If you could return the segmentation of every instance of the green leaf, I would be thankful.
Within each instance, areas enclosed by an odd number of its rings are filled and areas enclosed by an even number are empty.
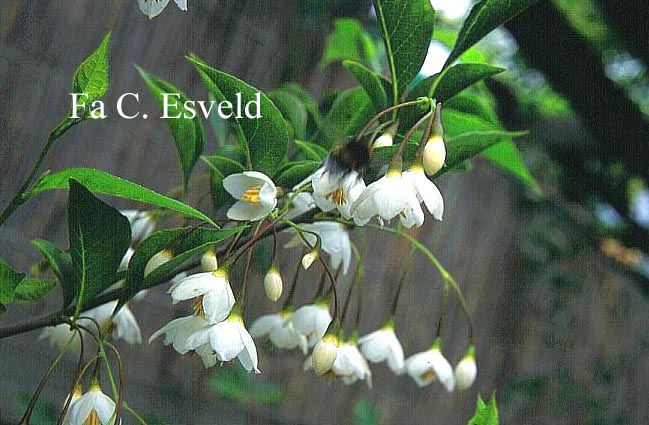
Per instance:
[[[435,86],[431,84],[428,92],[429,96],[443,103],[450,99],[472,85],[485,79],[505,71],[505,69],[484,64],[466,63],[454,65],[450,68],[442,75],[434,93],[430,93]],[[434,76],[422,81],[423,82],[435,77]]]
[[[16,288],[26,275],[14,270],[2,260],[0,258],[0,304],[6,304],[10,303],[14,300]]]
[[[185,118],[185,110],[182,105],[188,100],[187,96],[171,84],[148,73],[141,68],[136,66],[136,67],[142,78],[158,103],[161,111],[164,111],[164,104],[163,93],[170,94],[178,94],[178,97],[170,97],[167,102],[168,106],[167,110],[168,116],[177,118],[173,118],[167,119],[167,123],[175,144],[178,154],[183,174],[183,184],[186,190],[192,170],[204,149],[205,141],[205,130],[198,114],[193,118]]]
[[[298,97],[289,91],[277,90],[268,94],[268,96],[275,104],[293,131],[293,137],[301,139],[306,138],[308,115],[306,107]]]
[[[308,160],[321,161],[328,155],[328,151],[321,146],[314,143],[297,140],[293,141],[297,147],[302,151]]]
[[[223,186],[223,179],[231,174],[245,172],[245,167],[238,162],[229,158],[217,155],[213,155],[211,156],[205,156],[201,157],[206,164],[211,168],[212,174],[211,192],[214,209],[217,210],[233,201],[233,199],[225,189]]]
[[[468,421],[468,425],[498,425],[499,422],[498,417],[498,411],[495,398],[495,395],[492,395],[488,405],[483,401],[480,395],[478,395],[475,413],[473,417]]]
[[[379,74],[375,73],[359,63],[351,60],[343,60],[343,65],[357,80],[371,99],[374,106],[375,112],[379,112],[387,107],[387,97],[385,87],[391,85]]]
[[[358,20],[350,18],[341,18],[334,22],[335,29],[329,37],[326,44],[320,66],[325,67],[334,62],[348,59],[360,62],[371,64],[375,63],[377,54],[376,48],[373,41],[362,25]]]
[[[190,258],[203,252],[208,248],[233,236],[248,226],[240,226],[226,229],[186,228],[159,231],[153,234],[142,242],[135,251],[129,263],[121,303],[125,303],[142,289],[148,288],[159,282],[161,278],[169,277],[173,271]],[[174,255],[170,261],[157,268],[145,278],[144,271],[149,260],[157,253],[165,249],[171,249]]]
[[[472,9],[464,22],[459,34],[456,42],[443,68],[445,68],[452,63],[466,51],[494,29],[510,20],[538,1],[539,0],[480,0]]]
[[[380,424],[381,420],[381,414],[379,410],[375,405],[370,402],[366,400],[358,400],[355,404],[353,410],[355,420],[354,423],[356,425],[376,425]]]
[[[323,119],[320,113],[319,106],[318,104],[310,93],[299,85],[293,83],[291,84],[287,84],[274,92],[286,92],[298,98],[304,106],[308,114],[307,129],[307,135],[321,125]]]
[[[81,63],[75,72],[73,79],[72,89],[72,93],[86,93],[88,97],[79,98],[79,105],[89,105],[94,101],[103,97],[107,91],[108,85],[108,72],[109,68],[108,57],[108,51],[111,34],[109,31],[105,36],[97,49]]]
[[[253,169],[270,175],[287,161],[287,152],[289,141],[288,127],[281,113],[269,98],[259,90],[230,75],[212,68],[196,57],[187,58],[196,68],[210,90],[219,101],[227,100],[234,101],[238,92],[240,93],[244,105],[253,100],[259,95],[261,119],[251,119],[242,114],[240,119],[234,114],[230,121],[236,123],[238,140],[246,149],[249,166]]]
[[[393,88],[395,96],[393,96],[395,103],[399,98],[398,94],[403,93],[410,82],[420,71],[427,53],[434,29],[435,13],[429,0],[373,0],[379,25],[379,29],[385,44],[393,83],[397,86]]]
[[[320,129],[321,131],[317,139],[317,143],[329,150],[339,143],[358,133],[372,116],[374,108],[370,99],[366,92],[360,87],[356,87],[351,89],[344,91],[336,98]]]
[[[45,240],[35,239],[31,243],[41,254],[45,258],[60,284],[62,288],[63,296],[63,307],[65,308],[71,304],[75,295],[75,289],[73,280],[72,261],[70,254],[66,252],[51,242]]]
[[[286,166],[279,170],[273,180],[279,187],[292,188],[310,175],[318,169],[322,161],[316,161],[308,160],[306,161],[296,161],[286,165]]]
[[[30,304],[38,301],[43,298],[56,286],[56,282],[51,280],[34,278],[24,278],[15,289],[15,302],[25,304]]]
[[[99,170],[84,168],[71,168],[56,173],[43,176],[31,190],[24,195],[23,202],[32,197],[45,191],[57,189],[68,189],[68,182],[70,178],[75,179],[93,192],[109,195],[155,205],[159,207],[175,211],[189,217],[195,218],[217,227],[211,219],[199,211],[181,202],[158,193],[132,182]]]
[[[527,135],[527,132],[510,132],[502,130],[488,130],[484,131],[467,132],[454,137],[449,137],[446,141],[447,149],[446,168],[451,169],[458,167],[465,161],[474,157],[499,144],[508,142],[503,142],[503,140]]]
[[[482,156],[486,158],[509,173],[513,175],[535,191],[540,194],[541,190],[538,184],[529,171],[516,145],[511,141],[504,141],[489,148],[482,152]]]
[[[97,198],[85,187],[74,179],[69,179],[68,223],[70,247],[72,262],[72,272],[76,290],[77,315],[86,301],[90,300],[116,282],[116,273],[119,265],[131,242],[131,229],[128,219],[117,210]]]

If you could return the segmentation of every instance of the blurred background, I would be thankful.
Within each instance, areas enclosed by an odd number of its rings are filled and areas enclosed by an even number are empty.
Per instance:
[[[303,356],[297,352],[278,351],[260,342],[260,375],[247,377],[235,365],[205,370],[197,358],[180,356],[159,342],[134,346],[120,344],[127,374],[125,398],[153,424],[464,424],[474,411],[476,395],[496,392],[502,424],[649,424],[649,260],[649,97],[649,3],[635,0],[544,0],[488,37],[476,49],[489,62],[509,69],[480,88],[488,91],[506,128],[532,130],[518,144],[545,197],[538,196],[487,163],[475,160],[472,171],[448,173],[438,182],[447,204],[443,223],[428,220],[417,237],[436,253],[463,288],[476,324],[478,380],[468,392],[447,394],[439,384],[419,390],[409,378],[395,376],[383,365],[373,366],[374,389],[331,382],[302,371]],[[143,110],[156,108],[133,65],[137,64],[187,92],[190,98],[206,99],[206,90],[184,56],[190,52],[264,90],[295,80],[304,85],[317,98],[355,83],[338,63],[322,66],[321,59],[336,18],[357,18],[373,38],[379,37],[368,0],[195,0],[184,13],[171,4],[163,14],[151,21],[140,13],[134,0],[83,1],[79,0],[38,1],[2,0],[0,6],[0,204],[4,206],[22,183],[48,134],[69,109],[68,87],[75,68],[98,44],[106,31],[113,30],[108,106],[124,92],[140,92]],[[96,167],[163,192],[182,181],[167,125],[159,120],[125,120],[113,115],[103,122],[89,122],[72,130],[56,147],[45,165],[53,171],[72,166]],[[0,340],[0,424],[16,423],[30,394],[55,353],[35,332]],[[43,194],[18,211],[0,231],[0,258],[25,271],[39,257],[28,241],[40,237],[67,247],[64,192]],[[417,256],[400,304],[397,329],[408,355],[426,348],[434,335],[439,309],[439,276],[424,259]],[[362,331],[367,333],[381,325],[408,246],[404,241],[369,231]],[[145,338],[185,308],[174,309],[161,286],[133,306]],[[39,423],[54,423],[47,416],[62,405],[77,360],[70,356],[54,375],[41,398]],[[457,301],[451,301],[444,348],[453,365],[462,357],[467,334]],[[456,30],[473,3],[468,0],[432,0],[438,12],[437,35]],[[58,309],[58,299],[54,294],[48,302],[27,307],[11,306],[0,317],[0,326]],[[440,69],[449,47],[433,41],[421,76],[431,75]],[[248,320],[275,309],[257,290]],[[280,262],[281,270],[295,270],[288,257]],[[210,134],[206,152],[215,150],[215,136]],[[122,208],[134,205],[114,199],[109,202]],[[303,290],[302,301],[307,302],[312,292]]]

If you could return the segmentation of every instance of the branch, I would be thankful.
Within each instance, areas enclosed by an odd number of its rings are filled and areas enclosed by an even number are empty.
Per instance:
[[[74,312],[74,304],[65,309],[28,321],[8,326],[0,327],[0,339],[28,332],[48,326],[54,326],[65,322]],[[120,288],[105,293],[93,299],[83,306],[83,311],[85,311],[118,299],[122,296],[123,290]],[[154,287],[166,283],[179,273],[193,269],[199,265],[199,261],[195,261],[175,271],[169,275],[162,277],[154,282],[150,287]],[[297,223],[301,223],[310,222],[318,211],[315,207],[292,220]],[[263,239],[270,236],[275,232],[282,231],[289,227],[286,223],[280,223],[272,229],[272,227],[263,232],[259,239]],[[241,239],[236,243],[235,248],[239,248],[245,245],[249,241],[250,237]],[[217,255],[221,255],[225,254],[225,248],[221,248],[217,251]]]

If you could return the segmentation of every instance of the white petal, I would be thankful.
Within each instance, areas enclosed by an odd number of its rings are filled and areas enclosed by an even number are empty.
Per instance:
[[[221,287],[216,287],[204,295],[202,303],[206,317],[210,322],[214,323],[222,321],[227,318],[235,303],[235,299],[229,284],[219,285]]]
[[[244,344],[245,348],[238,356],[239,360],[246,370],[250,371],[253,370],[257,373],[260,373],[258,366],[258,359],[256,347],[252,338],[248,332],[242,324],[240,327],[240,337]]]
[[[174,0],[178,8],[183,11],[187,11],[187,0]]]
[[[127,306],[123,306],[118,313],[114,316],[113,321],[115,325],[115,332],[117,333],[117,337],[123,339],[130,344],[138,344],[142,342],[142,338],[140,329],[136,319],[132,312]]]
[[[257,338],[265,336],[270,334],[273,329],[277,326],[281,326],[284,320],[279,314],[270,314],[259,317],[252,325],[250,329],[250,333],[253,337]]]
[[[241,201],[238,201],[231,206],[227,212],[227,217],[232,220],[243,221],[258,221],[265,217],[274,209],[276,202],[271,206],[265,205],[261,203],[253,203]]]
[[[141,11],[151,19],[159,15],[165,8],[168,4],[170,0],[137,0]]]
[[[174,305],[178,302],[198,297],[212,290],[218,285],[222,284],[222,279],[216,278],[212,272],[208,272],[191,275],[183,279],[181,282],[174,286],[171,295]]]
[[[209,335],[209,341],[217,356],[222,361],[229,361],[235,358],[244,350],[245,346],[241,338],[240,329],[243,326],[238,322],[228,320],[214,325]]]
[[[418,194],[421,198],[429,211],[436,220],[442,220],[444,205],[442,194],[434,183],[429,180],[422,171],[420,176],[419,176],[414,179],[414,183]]]

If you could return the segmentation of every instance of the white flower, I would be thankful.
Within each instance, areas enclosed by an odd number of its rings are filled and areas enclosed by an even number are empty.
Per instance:
[[[312,175],[311,180],[313,191],[313,197],[318,207],[326,212],[337,209],[344,218],[351,219],[351,208],[353,204],[363,191],[366,186],[363,180],[355,170],[350,170],[339,164],[336,160],[329,156],[324,165]]]
[[[446,155],[446,148],[442,137],[438,135],[434,135],[429,138],[424,148],[423,155],[423,164],[426,174],[433,175],[440,171],[445,163]]]
[[[172,251],[166,249],[157,253],[150,258],[145,267],[144,276],[146,277],[158,268],[168,262],[172,259],[174,255]]]
[[[310,357],[311,361],[311,365],[317,375],[322,375],[332,369],[338,357],[338,338],[332,334],[326,334],[315,346],[312,354]]]
[[[306,337],[298,333],[295,329],[293,324],[290,319],[293,313],[287,311],[282,313],[265,315],[258,318],[251,326],[250,333],[254,338],[260,338],[268,335],[271,343],[278,348],[283,349],[289,349],[300,348],[302,352],[306,355],[308,351],[308,346]]]
[[[316,207],[316,203],[311,193],[305,192],[300,192],[293,196],[293,193],[289,193],[289,198],[293,197],[292,203],[292,207],[293,207],[287,217],[291,219],[304,213]],[[295,187],[294,190],[301,185],[301,184]]]
[[[432,181],[427,178],[422,167],[419,165],[414,165],[404,172],[403,173],[403,180],[416,194],[418,201],[423,203],[436,220],[442,220],[444,205],[443,198],[439,190]]]
[[[241,318],[238,314],[231,314],[229,318],[226,320],[197,331],[188,338],[187,345],[190,349],[196,349],[204,345],[209,343],[219,361],[226,362],[237,358],[243,367],[248,371],[254,371],[259,374],[257,352],[253,339],[245,328],[244,324]]]
[[[116,417],[116,404],[111,398],[104,394],[99,386],[95,382],[94,386],[92,383],[88,392],[82,395],[70,408],[68,415],[69,425],[114,425]]]
[[[218,262],[216,254],[213,249],[210,249],[204,253],[201,258],[200,262],[201,270],[204,272],[210,272],[214,271],[218,269]]]
[[[216,354],[208,343],[201,346],[195,349],[195,353],[200,357],[203,363],[205,368],[209,368],[215,366],[218,361]]]
[[[329,307],[327,303],[319,303],[303,306],[296,310],[290,318],[290,322],[293,326],[296,332],[306,338],[309,347],[313,347],[325,334],[332,318],[329,312]]]
[[[205,315],[206,319],[213,323],[221,321],[228,317],[235,303],[235,299],[229,283],[227,274],[222,268],[212,272],[205,272],[191,275],[183,279],[170,290],[171,296],[174,304],[188,299],[198,298],[195,307],[197,310],[202,309]]]
[[[316,259],[318,258],[318,251],[314,249],[313,249],[302,257],[301,262],[302,267],[306,270],[308,270]]]
[[[210,322],[199,316],[193,315],[172,320],[149,337],[149,343],[164,334],[163,344],[166,345],[172,344],[173,348],[180,354],[183,355],[192,350],[187,346],[187,341],[190,336],[197,331],[210,325]]]
[[[151,19],[157,16],[168,6],[169,0],[138,0],[138,4],[141,11]],[[174,0],[174,1],[179,9],[185,11],[187,10],[187,0]]]
[[[132,244],[142,241],[152,234],[155,229],[156,224],[151,215],[147,211],[133,210],[121,210],[120,213],[125,216],[126,216],[130,223],[132,236]]]
[[[344,275],[348,272],[351,261],[352,253],[350,238],[345,226],[343,224],[331,221],[320,221],[318,222],[301,224],[300,228],[304,230],[303,236],[311,246],[315,246],[317,239],[313,233],[317,234],[321,242],[321,249],[330,255],[330,262],[333,269],[337,269],[342,265]],[[291,248],[305,243],[295,230],[290,230],[295,233],[293,237],[285,246],[285,248]]]
[[[83,393],[81,385],[79,385],[74,388],[73,392],[67,396],[64,405],[68,404],[68,408],[65,416],[62,423],[64,425],[70,425],[70,412],[73,405],[82,397]],[[68,403],[68,399],[70,399],[69,404]]]
[[[393,146],[393,135],[388,132],[383,134],[379,137],[373,142],[372,147],[373,149]]]
[[[386,361],[389,368],[396,374],[402,374],[404,366],[404,351],[391,326],[387,326],[362,337],[359,340],[360,349],[367,360],[373,363],[378,363]]]
[[[256,221],[264,218],[274,209],[277,203],[277,188],[273,182],[269,177],[262,173],[254,171],[245,171],[245,172],[230,175],[223,180],[223,185],[228,193],[238,200],[227,212],[227,217],[232,220],[247,221]]]
[[[455,387],[455,381],[453,369],[448,360],[444,357],[439,348],[434,347],[424,352],[418,353],[408,358],[405,362],[405,370],[415,381],[419,387],[425,387],[437,379],[445,387],[448,392],[452,392]]]
[[[372,374],[368,364],[355,343],[350,342],[346,342],[338,346],[337,352],[331,370],[336,376],[341,377],[344,383],[349,385],[354,383],[358,380],[366,380],[369,387],[372,388]],[[315,357],[315,349],[314,354]]]
[[[132,312],[127,305],[123,306],[113,317],[113,313],[118,303],[117,301],[112,301],[89,310],[81,315],[93,319],[100,325],[103,331],[109,331],[112,327],[113,337],[120,339],[124,339],[127,343],[132,344],[141,343],[142,338],[140,329],[136,319]],[[90,325],[90,329],[94,329],[94,325]]]
[[[403,224],[407,225],[413,222],[410,215],[419,213],[423,223],[423,214],[415,193],[409,189],[402,176],[401,171],[389,169],[385,176],[374,182],[367,187],[360,196],[352,208],[352,213],[354,217],[354,221],[359,225],[365,225],[373,216],[378,216],[380,220],[384,220],[388,221],[401,214]]]
[[[72,330],[69,324],[65,323],[54,326],[45,327],[39,336],[39,340],[43,339],[47,339],[50,345],[62,350],[72,337],[74,340],[70,343],[72,344],[71,348],[73,352],[79,350],[81,343],[79,333]]]
[[[281,297],[283,289],[283,284],[281,275],[278,270],[276,266],[273,265],[268,271],[264,278],[264,286],[266,295],[269,300],[275,302]]]
[[[455,381],[459,390],[465,390],[472,386],[475,381],[477,374],[477,367],[474,356],[474,348],[471,346],[466,354],[456,366],[455,371]]]

